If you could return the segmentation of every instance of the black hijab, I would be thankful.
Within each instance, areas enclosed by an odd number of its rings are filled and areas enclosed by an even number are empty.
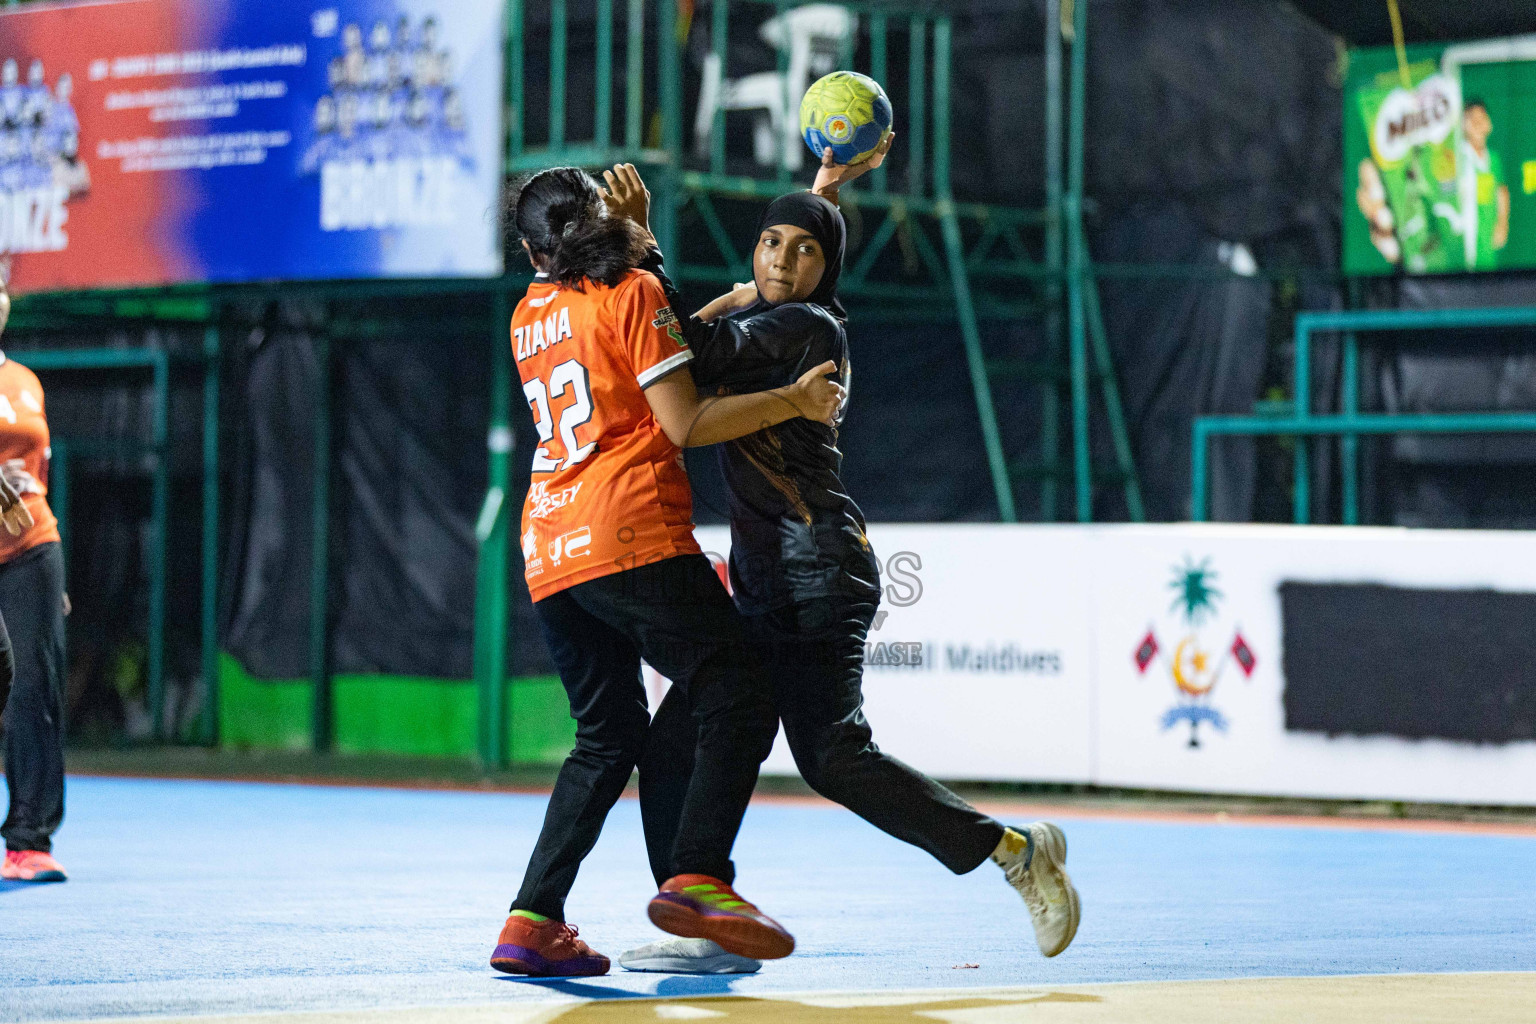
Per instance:
[[[814,291],[801,301],[822,306],[840,319],[846,319],[846,312],[837,297],[837,287],[843,265],[846,240],[845,221],[838,207],[826,199],[807,191],[798,191],[780,197],[771,202],[765,211],[759,226],[758,238],[769,227],[777,225],[795,226],[809,232],[821,246],[825,261],[825,270]]]

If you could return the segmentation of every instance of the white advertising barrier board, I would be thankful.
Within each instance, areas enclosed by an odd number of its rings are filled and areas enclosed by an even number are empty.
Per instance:
[[[1536,594],[1536,534],[1355,528],[1197,525],[1087,526],[977,525],[873,525],[868,533],[883,570],[883,617],[870,635],[864,680],[865,706],[881,748],[940,778],[1071,782],[1240,794],[1536,805],[1536,741],[1480,742],[1287,730],[1282,584],[1384,584],[1399,588]],[[704,550],[724,556],[730,548],[725,528],[703,528],[697,533]],[[764,770],[793,775],[795,768],[781,737]],[[1376,687],[1390,701],[1393,678],[1377,673]],[[1347,628],[1319,643],[1349,642]]]
[[[1084,570],[1089,536],[1075,527],[978,525],[874,525],[868,534],[882,568],[883,597],[876,629],[870,631],[864,679],[865,709],[879,747],[928,773],[950,779],[1085,781],[1090,774],[1090,620],[1087,614],[1088,575]],[[721,526],[697,529],[699,544],[708,552],[728,555],[729,531]],[[764,771],[793,775],[794,765],[781,735]],[[920,644],[921,664],[908,664]]]
[[[1096,654],[1093,782],[1105,785],[1253,794],[1498,804],[1536,804],[1536,742],[1486,743],[1287,731],[1280,587],[1283,583],[1386,584],[1395,587],[1536,593],[1536,534],[1487,531],[1438,531],[1370,528],[1180,525],[1092,527],[1092,607]],[[1156,652],[1142,669],[1136,655],[1149,635]],[[1025,526],[1018,542],[1033,547]]]

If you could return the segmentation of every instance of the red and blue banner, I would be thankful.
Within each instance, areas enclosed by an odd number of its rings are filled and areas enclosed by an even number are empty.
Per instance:
[[[502,0],[267,0],[109,0],[31,6],[0,16],[0,254],[13,258],[12,287],[19,291],[141,286],[177,282],[498,275],[502,271],[496,208],[501,176]]]

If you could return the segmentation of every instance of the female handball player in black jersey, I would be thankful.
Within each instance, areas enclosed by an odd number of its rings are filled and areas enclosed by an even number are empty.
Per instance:
[[[925,775],[877,748],[862,710],[864,643],[880,598],[879,566],[867,540],[863,515],[841,483],[837,425],[791,419],[716,447],[729,494],[732,543],[730,562],[733,596],[772,678],[774,701],[797,766],[811,787],[895,837],[926,850],[952,871],[965,874],[991,858],[1026,901],[1040,952],[1053,957],[1070,945],[1079,921],[1080,900],[1064,868],[1066,841],[1059,827],[1047,821],[1006,828]],[[846,388],[851,378],[844,309],[836,296],[847,234],[837,200],[839,186],[880,164],[889,148],[889,137],[875,156],[861,165],[835,166],[827,150],[814,189],[774,199],[762,217],[753,257],[754,281],[712,302],[682,323],[701,394],[726,395],[760,391],[792,382],[808,368],[832,360]],[[664,880],[690,774],[696,731],[686,693],[672,689],[653,718],[640,768],[642,813],[654,875]],[[699,973],[749,972],[760,965],[701,939],[671,939],[625,953],[619,962],[628,969]],[[632,164],[605,173],[610,211],[646,224],[649,196]],[[675,309],[679,298],[654,248],[642,267],[659,277]]]

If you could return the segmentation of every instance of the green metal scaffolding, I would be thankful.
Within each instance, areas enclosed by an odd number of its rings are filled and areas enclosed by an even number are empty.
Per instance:
[[[893,34],[907,36],[907,105],[896,113],[907,188],[895,191],[889,166],[872,175],[868,186],[846,190],[843,201],[852,216],[881,218],[844,277],[843,290],[853,299],[940,307],[958,322],[998,514],[1004,522],[1018,519],[1015,489],[1019,480],[1041,480],[1040,519],[1058,518],[1058,481],[1071,479],[1075,519],[1091,521],[1095,480],[1119,483],[1132,519],[1143,519],[1142,504],[1083,225],[1087,2],[1049,2],[1044,26],[1046,207],[1026,209],[954,201],[950,181],[953,23],[951,17],[917,5],[904,12],[887,4],[844,3],[862,17],[866,72],[886,81]],[[597,0],[594,133],[591,139],[569,139],[565,82],[571,59],[567,7],[557,0],[548,9],[549,88],[545,138],[531,141],[526,130],[525,81],[533,39],[524,32],[523,10],[514,3],[509,20],[509,170],[518,172],[567,163],[598,167],[626,160],[644,166],[653,190],[653,228],[679,280],[724,285],[749,275],[746,257],[733,243],[715,207],[722,200],[768,200],[794,185],[781,152],[776,168],[751,177],[728,174],[723,112],[715,111],[706,170],[688,169],[681,156],[683,51],[676,0],[654,4],[656,45],[648,45],[643,0],[627,0],[623,96],[627,130],[620,141],[611,132],[616,0]],[[1007,376],[1040,383],[1042,397],[1041,450],[1037,459],[1009,457],[993,396],[993,380]],[[1050,354],[1042,361],[987,351],[981,320],[1044,316]],[[734,8],[769,7],[780,16],[795,6],[785,0],[719,0],[696,9],[694,18],[709,17],[712,50],[725,75]],[[1090,440],[1091,384],[1099,383],[1116,468],[1095,475]],[[875,273],[882,253],[897,237],[914,251],[924,276],[900,281]],[[675,254],[680,220],[687,216],[719,250],[710,261],[681,261]],[[655,57],[655,130],[647,141],[640,132],[647,94],[642,55]],[[1058,423],[1062,385],[1068,385],[1073,441],[1070,461],[1060,457]],[[1071,48],[1070,86],[1064,88],[1061,57]],[[855,64],[856,45],[845,45],[844,66]],[[788,54],[779,48],[779,71],[787,68]],[[1043,235],[1031,248],[1028,233]]]
[[[860,18],[859,36],[846,45],[841,62],[886,81],[894,48],[906,37],[907,104],[896,112],[901,144],[889,164],[843,193],[844,209],[865,228],[844,277],[844,291],[873,315],[898,303],[903,317],[958,323],[999,520],[1019,519],[1018,484],[1039,481],[1038,520],[1054,521],[1062,515],[1063,484],[1071,484],[1070,518],[1091,521],[1097,484],[1121,487],[1132,519],[1142,519],[1141,498],[1099,300],[1100,276],[1182,276],[1189,268],[1102,267],[1089,258],[1083,219],[1089,0],[1047,0],[1044,25],[1045,205],[1029,209],[957,201],[950,182],[953,20],[933,7],[856,1],[844,4]],[[559,164],[599,167],[626,160],[643,166],[653,193],[652,226],[680,281],[721,286],[747,276],[747,256],[732,240],[718,211],[725,202],[761,202],[794,186],[784,162],[761,174],[730,174],[723,133],[715,131],[706,161],[691,167],[683,154],[685,36],[676,0],[597,0],[592,65],[596,84],[591,138],[572,139],[566,83],[573,56],[567,0],[546,0],[547,30],[534,37],[523,0],[507,0],[505,21],[507,175]],[[512,527],[518,498],[510,493],[514,380],[506,328],[510,305],[529,280],[526,272],[508,272],[496,279],[178,285],[162,288],[32,295],[18,298],[16,328],[55,326],[83,318],[201,325],[204,381],[202,662],[207,694],[202,739],[214,743],[218,664],[219,406],[223,343],[220,313],[229,303],[305,296],[323,301],[454,293],[487,297],[493,310],[483,335],[492,355],[491,413],[487,436],[489,485],[475,531],[479,545],[473,663],[480,694],[480,758],[487,766],[504,763]],[[310,614],[313,747],[327,750],[333,730],[328,636],[332,599],[329,543],[331,410],[329,375],[334,345],[368,331],[334,321],[315,337],[322,382],[314,397],[315,473]],[[1040,449],[1026,456],[1008,449],[1009,412],[994,403],[994,383],[1007,378],[1040,388]],[[1029,318],[1043,324],[1047,340],[1045,358],[1025,359],[989,343],[985,323]],[[723,74],[734,11],[751,6],[781,14],[797,5],[784,0],[717,0],[696,6],[695,19],[708,17]],[[549,85],[544,137],[529,137],[526,69],[536,46],[547,48]],[[150,644],[152,701],[162,733],[163,551],[156,566]],[[1095,385],[1109,435],[1112,469],[1096,468],[1090,431]],[[677,243],[685,225],[690,239],[707,238],[715,249],[709,258],[682,257]],[[157,545],[164,545],[163,488],[158,489]],[[1069,415],[1070,452],[1062,452],[1062,411]],[[913,274],[888,269],[896,250]],[[146,351],[131,358],[165,360]]]

